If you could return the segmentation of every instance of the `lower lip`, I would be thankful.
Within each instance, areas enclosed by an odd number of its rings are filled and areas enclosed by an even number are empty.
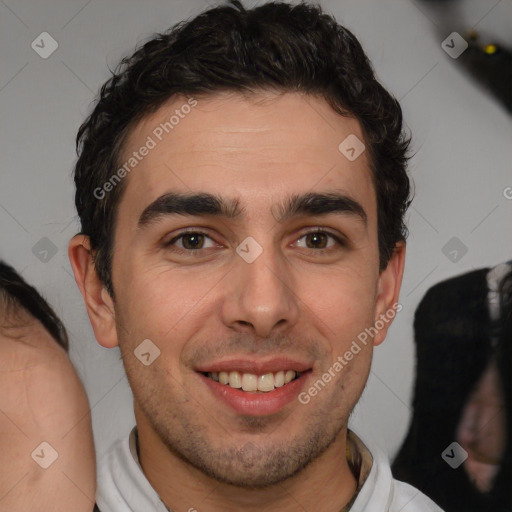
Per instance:
[[[303,388],[311,370],[301,373],[300,377],[281,387],[269,392],[247,392],[220,383],[198,372],[198,374],[213,393],[215,395],[239,414],[251,416],[263,416],[277,413],[283,409],[286,405],[295,400]]]

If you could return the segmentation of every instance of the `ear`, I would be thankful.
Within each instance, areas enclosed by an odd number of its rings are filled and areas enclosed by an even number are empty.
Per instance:
[[[402,305],[398,303],[405,262],[406,247],[405,242],[401,241],[396,244],[395,248],[386,268],[380,274],[378,282],[375,312],[374,325],[377,331],[373,339],[374,346],[381,344],[385,339],[388,330],[396,314],[402,309]]]
[[[104,285],[98,277],[91,252],[89,236],[81,235],[77,235],[71,239],[68,249],[68,254],[75,278],[77,284],[84,299],[90,321],[96,338],[99,344],[106,348],[112,348],[118,345],[118,341],[115,320],[115,311],[113,301]]]

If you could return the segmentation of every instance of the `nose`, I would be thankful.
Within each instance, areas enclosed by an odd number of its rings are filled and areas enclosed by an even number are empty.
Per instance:
[[[297,323],[299,316],[300,294],[285,258],[272,248],[265,248],[257,258],[250,263],[241,257],[237,257],[232,272],[229,277],[229,282],[223,309],[223,320],[227,326],[239,332],[250,333],[259,337],[266,338],[275,332],[281,333]]]

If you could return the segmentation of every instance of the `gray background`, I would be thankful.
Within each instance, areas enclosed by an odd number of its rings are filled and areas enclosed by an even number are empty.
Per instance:
[[[407,126],[412,132],[415,155],[409,167],[417,193],[407,217],[410,230],[406,268],[401,297],[405,309],[398,315],[385,343],[376,349],[369,384],[351,420],[355,430],[373,437],[392,457],[405,435],[410,418],[414,367],[412,320],[416,306],[430,285],[451,276],[511,259],[512,247],[510,232],[512,200],[505,198],[504,190],[512,185],[511,117],[460,70],[456,62],[443,51],[440,44],[452,31],[475,27],[483,36],[512,46],[512,1],[469,0],[462,5],[460,22],[447,24],[444,10],[409,0],[321,1],[321,5],[357,35],[369,56],[382,83],[401,101]],[[70,333],[72,359],[84,383],[91,403],[97,452],[100,456],[114,440],[126,434],[134,424],[131,393],[123,370],[118,349],[107,350],[97,345],[67,257],[68,240],[80,229],[73,202],[74,194],[71,172],[75,160],[74,139],[78,128],[90,109],[95,94],[121,57],[131,53],[135,45],[185,18],[194,16],[209,5],[203,0],[125,2],[118,0],[56,0],[50,1],[0,0],[1,65],[0,92],[1,125],[0,255],[43,293],[64,321]],[[30,45],[45,30],[58,42],[58,48],[48,59],[42,59]],[[467,252],[454,263],[441,250],[455,236],[467,247]]]

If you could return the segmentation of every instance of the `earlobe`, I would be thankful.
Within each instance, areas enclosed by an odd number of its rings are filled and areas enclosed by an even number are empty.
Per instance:
[[[375,310],[375,317],[374,322],[377,329],[377,333],[374,338],[374,346],[381,344],[385,339],[388,329],[397,313],[403,308],[399,302],[399,297],[405,263],[406,246],[404,240],[396,244],[395,248],[386,268],[381,273],[379,277]]]
[[[82,235],[77,235],[71,239],[68,249],[68,254],[75,278],[77,284],[84,299],[90,321],[96,338],[99,344],[106,348],[112,348],[118,345],[117,333],[116,329],[114,304],[104,285],[98,276],[91,251],[89,237]]]

